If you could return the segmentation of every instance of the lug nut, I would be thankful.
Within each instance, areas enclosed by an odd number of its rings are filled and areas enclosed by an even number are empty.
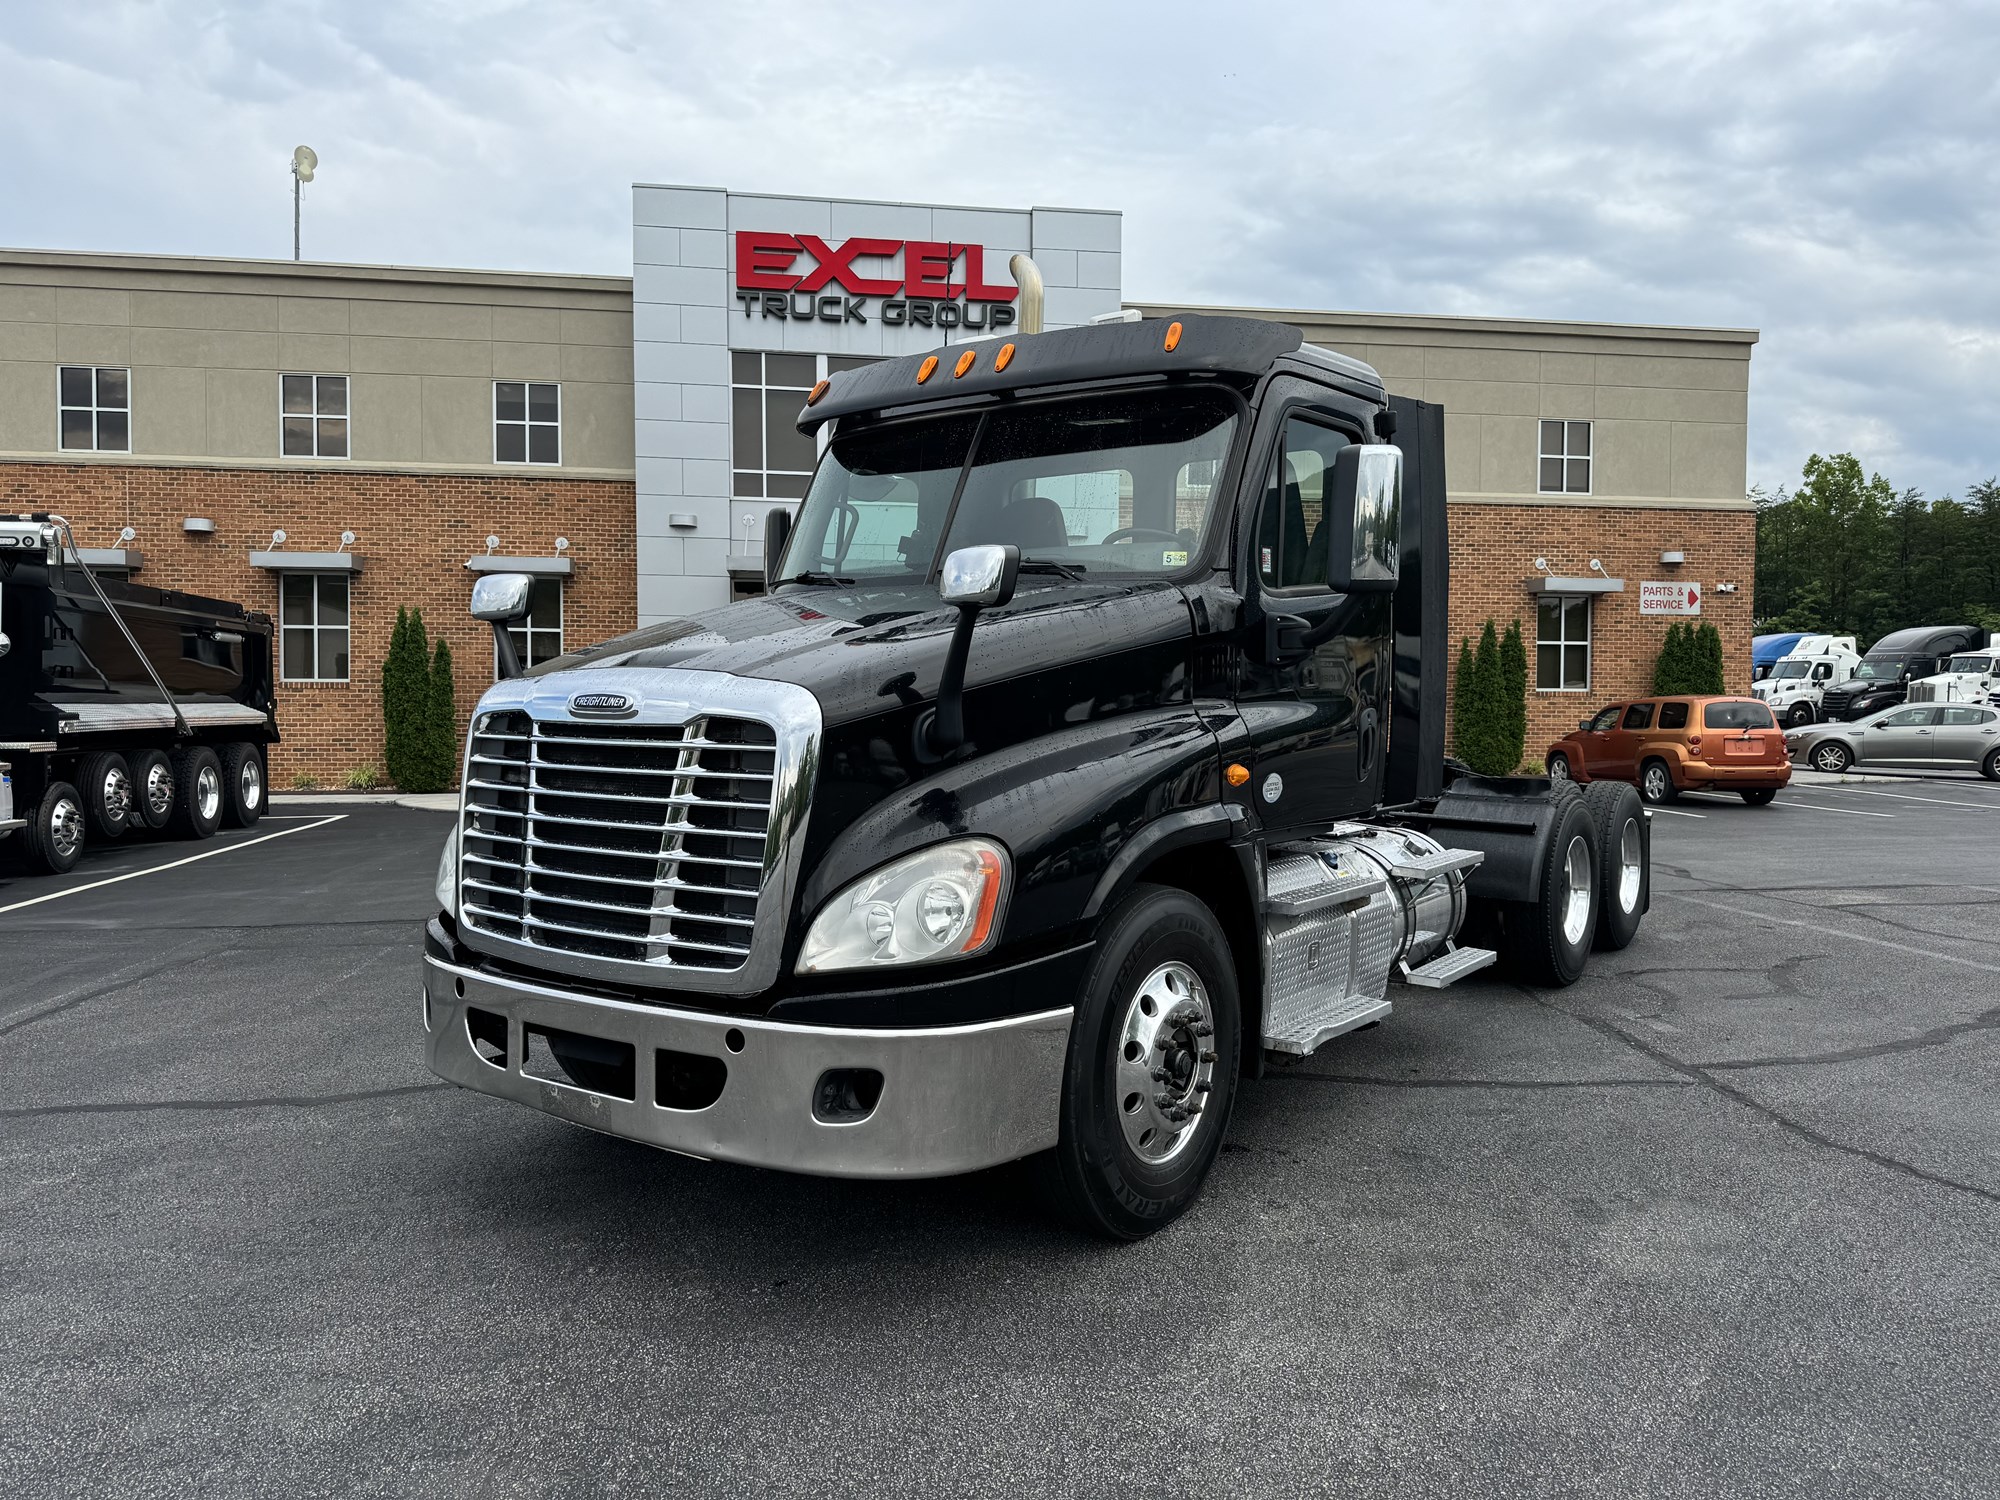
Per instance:
[[[1196,1092],[1204,1095],[1209,1093],[1213,1090],[1213,1085],[1210,1081],[1202,1080],[1195,1083],[1194,1087]]]
[[[1204,1051],[1199,1054],[1199,1061],[1206,1064],[1212,1064],[1218,1060],[1217,1052],[1211,1051]]]

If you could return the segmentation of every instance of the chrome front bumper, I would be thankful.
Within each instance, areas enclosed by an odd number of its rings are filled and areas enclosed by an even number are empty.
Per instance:
[[[515,1101],[591,1129],[698,1157],[819,1175],[868,1178],[945,1176],[997,1165],[1055,1145],[1059,1128],[1059,1097],[1072,1014],[1069,1007],[985,1023],[928,1029],[874,1030],[804,1026],[599,999],[459,967],[428,953],[422,958],[427,1062],[434,1073],[452,1083]],[[615,1097],[523,1071],[526,1027],[545,1027],[634,1048],[633,1097]],[[722,1060],[728,1070],[719,1096],[703,1109],[668,1108],[656,1102],[657,1048]],[[830,1069],[874,1069],[883,1076],[880,1098],[866,1117],[846,1123],[820,1119],[813,1108],[820,1079]],[[505,1018],[505,1065],[487,1060],[475,1047],[467,1020],[468,1007]]]

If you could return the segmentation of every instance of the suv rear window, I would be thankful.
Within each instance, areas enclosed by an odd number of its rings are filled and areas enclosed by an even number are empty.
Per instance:
[[[1774,728],[1775,722],[1768,706],[1763,703],[1747,701],[1713,702],[1705,705],[1703,712],[1703,727],[1713,730],[1734,730]]]
[[[1683,702],[1671,701],[1661,704],[1658,727],[1664,730],[1678,730],[1687,728],[1690,704]]]
[[[1630,705],[1624,717],[1622,727],[1627,730],[1642,730],[1650,727],[1655,706],[1648,703]]]

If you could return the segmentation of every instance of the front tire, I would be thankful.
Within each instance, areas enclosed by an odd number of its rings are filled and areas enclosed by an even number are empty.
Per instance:
[[[1639,792],[1644,801],[1650,804],[1661,805],[1674,801],[1678,796],[1678,791],[1673,782],[1671,770],[1665,761],[1657,759],[1647,760],[1640,770],[1639,781]]]
[[[1574,779],[1567,755],[1560,753],[1552,753],[1548,758],[1546,767],[1549,778],[1553,781],[1569,781]]]
[[[80,768],[79,785],[90,827],[99,837],[109,840],[118,838],[139,820],[133,806],[133,787],[128,763],[121,754],[99,753],[87,757]]]
[[[1980,768],[1981,774],[1988,780],[2000,780],[2000,748],[1988,754],[1982,762]]]
[[[1625,783],[1593,782],[1583,788],[1584,801],[1598,836],[1598,911],[1594,947],[1612,952],[1626,948],[1637,935],[1642,917],[1649,905],[1650,871],[1643,826],[1644,808],[1636,791]]]
[[[1060,1143],[1039,1162],[1045,1187],[1058,1209],[1081,1227],[1109,1238],[1137,1241],[1168,1224],[1193,1202],[1220,1149],[1232,1106],[1240,1058],[1240,1006],[1233,959],[1222,928],[1208,907],[1182,890],[1141,885],[1104,921],[1095,961],[1079,995],[1062,1090]]]
[[[1793,706],[1787,713],[1785,721],[1788,726],[1795,727],[1807,725],[1813,722],[1815,717],[1813,706],[1808,702],[1801,701]]]
[[[76,788],[66,782],[54,781],[48,784],[41,799],[27,816],[26,827],[22,830],[27,851],[32,862],[51,874],[67,874],[79,862],[85,841],[86,814],[83,798]]]
[[[1530,983],[1549,988],[1565,987],[1582,977],[1597,926],[1599,880],[1597,846],[1591,817],[1580,795],[1561,803],[1544,853],[1541,885],[1534,900],[1508,906],[1504,918],[1508,954],[1513,972]]]
[[[1846,771],[1853,763],[1852,753],[1843,745],[1837,742],[1828,742],[1814,747],[1809,758],[1813,769],[1829,774],[1838,774]]]
[[[214,750],[205,746],[195,746],[179,752],[173,758],[173,779],[177,788],[169,825],[176,837],[200,840],[212,836],[220,826],[225,798],[222,765]]]

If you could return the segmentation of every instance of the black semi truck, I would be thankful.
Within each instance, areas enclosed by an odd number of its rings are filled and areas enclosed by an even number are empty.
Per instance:
[[[58,874],[75,867],[87,842],[158,830],[204,839],[222,825],[247,826],[264,810],[267,746],[279,739],[274,710],[270,619],[237,604],[97,577],[83,563],[66,520],[49,512],[0,517],[0,834],[19,835],[32,866]]]
[[[822,459],[795,521],[773,510],[766,535],[768,596],[652,626],[497,683],[477,708],[466,749],[461,819],[443,854],[421,968],[427,1062],[441,1077],[593,1128],[699,1157],[859,1178],[942,1175],[1028,1158],[1059,1203],[1091,1230],[1136,1238],[1174,1218],[1199,1190],[1244,1082],[1388,1014],[1391,994],[1446,985],[1496,960],[1541,986],[1573,982],[1594,946],[1625,946],[1648,905],[1650,826],[1630,787],[1467,775],[1445,757],[1447,539],[1441,408],[1387,395],[1375,371],[1270,322],[1189,315],[983,340],[846,372],[813,389],[798,425],[822,436]],[[526,606],[528,579],[494,575],[475,587],[474,613],[503,627]]]

